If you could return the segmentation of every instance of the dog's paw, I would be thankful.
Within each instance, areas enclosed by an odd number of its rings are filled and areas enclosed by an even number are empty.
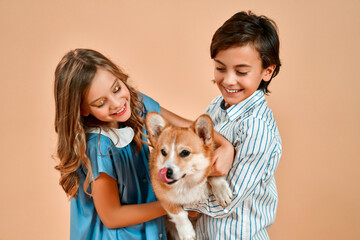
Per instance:
[[[196,235],[194,231],[192,234],[180,234],[179,237],[180,240],[196,240]]]
[[[195,240],[196,238],[196,234],[193,228],[183,228],[181,232],[178,231],[178,236],[180,240]]]
[[[230,203],[233,196],[233,195],[228,185],[224,185],[224,187],[219,189],[216,189],[215,192],[213,191],[215,197],[219,203],[222,207],[226,207]]]
[[[230,203],[233,196],[233,194],[228,184],[225,179],[226,178],[218,177],[212,177],[210,181],[209,179],[210,186],[211,184],[212,191],[215,197],[219,203],[222,207],[226,207]]]
[[[174,234],[178,236],[174,239],[185,240],[195,240],[196,238],[196,234],[192,224],[188,217],[188,213],[185,211],[181,211],[180,213],[176,214],[172,214],[168,212],[168,216],[169,215],[171,220],[175,225],[177,234]],[[175,233],[174,230],[173,233]]]

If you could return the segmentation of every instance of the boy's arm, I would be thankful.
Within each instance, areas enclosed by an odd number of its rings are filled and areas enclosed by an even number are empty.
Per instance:
[[[219,146],[215,151],[214,156],[214,164],[210,176],[222,176],[228,174],[228,173],[233,162],[235,150],[231,143],[227,141],[224,137],[215,131],[214,132],[214,139],[215,143]],[[161,115],[171,124],[175,126],[182,127],[190,127],[193,122],[189,120],[183,118],[162,107],[161,108]]]
[[[185,210],[191,210],[198,211],[207,215],[217,218],[225,217],[229,215],[238,207],[253,193],[256,186],[263,180],[265,180],[264,176],[268,173],[273,174],[276,168],[280,156],[281,150],[272,137],[271,131],[263,121],[255,119],[251,119],[247,124],[247,130],[244,134],[244,139],[239,141],[240,143],[236,147],[236,156],[234,160],[234,163],[228,174],[227,179],[233,192],[234,196],[229,205],[225,207],[220,206],[213,195],[204,201],[190,206],[186,206]]]

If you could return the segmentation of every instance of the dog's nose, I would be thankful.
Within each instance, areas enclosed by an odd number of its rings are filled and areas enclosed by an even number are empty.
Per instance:
[[[166,172],[166,177],[170,179],[172,179],[173,170],[170,168],[168,168]]]

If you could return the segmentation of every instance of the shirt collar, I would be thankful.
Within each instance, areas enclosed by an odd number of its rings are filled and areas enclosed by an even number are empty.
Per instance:
[[[263,91],[261,90],[256,90],[251,96],[246,99],[242,101],[237,104],[231,106],[227,109],[226,110],[229,117],[231,121],[233,121],[243,114],[249,110],[258,103],[264,100],[265,99],[265,95]],[[221,108],[223,108],[224,110],[225,103],[224,99],[221,103]]]
[[[122,148],[130,144],[134,137],[134,132],[132,128],[131,127],[127,127],[116,129],[118,128],[112,128],[108,130],[98,127],[94,128],[91,128],[86,131],[86,133],[91,133],[100,134],[105,136],[111,139],[115,146],[119,148]]]

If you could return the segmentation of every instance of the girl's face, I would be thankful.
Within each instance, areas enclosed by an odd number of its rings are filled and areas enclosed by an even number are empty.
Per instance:
[[[118,122],[124,122],[128,120],[131,115],[130,102],[130,94],[128,89],[121,80],[116,77],[110,72],[102,68],[98,68],[96,73],[87,93],[83,99],[83,103],[81,107],[81,114],[84,116],[92,115],[98,119],[104,122],[108,122],[112,124],[116,124]]]
[[[259,53],[250,43],[244,46],[230,48],[218,52],[214,59],[215,64],[214,71],[214,79],[228,107],[236,104],[244,100],[253,94],[258,88],[262,80],[269,81],[275,68],[275,65],[270,65],[267,69],[263,69]]]

